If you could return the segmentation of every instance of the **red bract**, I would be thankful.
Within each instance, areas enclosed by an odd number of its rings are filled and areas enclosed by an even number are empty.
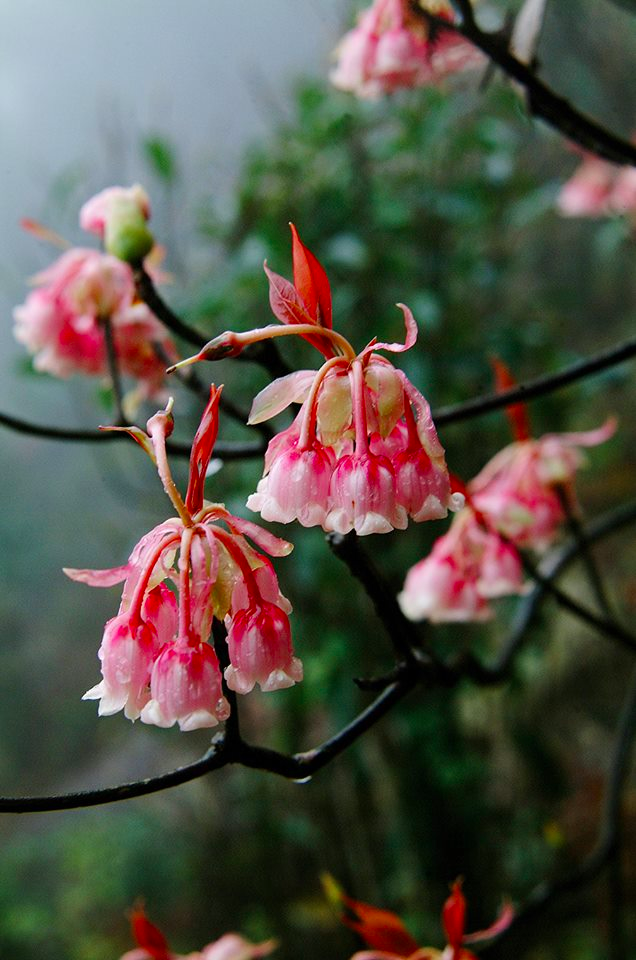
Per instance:
[[[170,951],[167,940],[161,931],[147,919],[142,908],[135,908],[131,914],[131,930],[138,948],[126,952],[120,960],[255,960],[271,953],[277,946],[276,941],[270,940],[255,944],[248,941],[236,933],[228,933],[197,951],[184,955],[176,954]]]
[[[494,924],[487,929],[471,934],[464,934],[465,924],[466,902],[461,890],[461,882],[456,882],[442,909],[442,922],[448,943],[443,951],[433,947],[419,947],[398,916],[393,913],[350,898],[330,884],[331,889],[344,908],[341,921],[356,931],[371,949],[357,952],[350,960],[476,960],[475,955],[463,946],[468,943],[474,943],[489,939],[499,934],[509,926],[514,916],[513,908],[509,903],[505,904]]]
[[[149,419],[146,434],[133,427],[127,431],[152,455],[163,484],[178,514],[153,529],[138,542],[125,566],[103,571],[67,569],[69,578],[97,587],[124,582],[119,614],[106,625],[99,655],[102,665],[102,681],[85,694],[85,699],[99,699],[99,715],[111,714],[123,709],[126,717],[165,727],[178,723],[183,731],[213,726],[229,716],[229,704],[223,695],[217,655],[209,642],[214,616],[227,625],[230,665],[225,672],[228,686],[244,694],[258,682],[263,690],[281,689],[302,679],[302,665],[292,652],[288,614],[291,608],[280,592],[271,562],[247,542],[245,535],[271,556],[286,556],[293,547],[252,523],[233,516],[221,505],[203,500],[203,484],[218,428],[218,406],[221,390],[213,387],[194,440],[186,500],[182,500],[170,473],[165,445],[173,425],[170,406]]]

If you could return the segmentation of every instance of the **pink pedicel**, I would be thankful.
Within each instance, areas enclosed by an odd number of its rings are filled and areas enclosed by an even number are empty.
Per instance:
[[[109,374],[104,326],[105,318],[110,320],[115,352],[121,373],[137,380],[140,400],[161,395],[165,379],[165,356],[172,360],[177,358],[175,345],[163,326],[144,304],[136,301],[132,269],[114,256],[83,248],[72,248],[33,279],[37,288],[28,295],[25,303],[14,309],[14,334],[33,356],[35,369],[63,378],[76,374],[105,377]],[[157,354],[154,344],[160,345],[162,357]]]
[[[270,419],[294,402],[302,405],[292,425],[274,437],[267,447],[264,476],[246,504],[267,520],[288,523],[296,519],[303,526],[321,526],[325,531],[366,535],[406,528],[409,517],[416,522],[440,518],[462,506],[464,496],[452,492],[443,449],[438,439],[428,403],[406,376],[377,351],[403,352],[416,344],[417,328],[411,311],[400,303],[406,329],[405,343],[378,343],[374,338],[358,356],[345,338],[331,329],[331,297],[325,272],[293,230],[294,284],[268,270],[270,303],[277,319],[292,328],[285,332],[273,326],[241,335],[227,333],[217,338],[197,359],[218,355],[226,343],[235,354],[249,343],[299,328],[299,334],[312,343],[326,359],[317,372],[302,369],[269,384],[253,401],[249,422],[255,424]],[[315,268],[302,274],[296,265],[303,259]]]
[[[171,404],[148,421],[147,434],[137,428],[124,428],[153,458],[165,489],[178,515],[160,524],[139,540],[125,566],[106,570],[65,570],[69,578],[93,586],[107,587],[124,582],[119,614],[106,625],[99,655],[102,665],[102,680],[83,697],[99,700],[99,715],[111,714],[123,709],[126,717],[165,728],[177,723],[183,732],[214,725],[228,718],[230,707],[223,694],[220,667],[210,638],[214,619],[226,623],[230,666],[225,671],[229,688],[245,694],[257,683],[265,692],[288,687],[302,679],[302,665],[292,652],[288,615],[292,607],[281,594],[274,569],[267,556],[286,556],[293,547],[255,524],[232,515],[221,505],[204,501],[203,484],[218,429],[218,406],[221,389],[213,387],[193,443],[187,494],[183,500],[172,479],[166,455],[166,440],[172,431]]]
[[[407,0],[376,0],[373,4],[359,15],[357,25],[343,37],[336,51],[337,63],[331,74],[331,82],[340,89],[354,93],[361,98],[375,99],[400,89],[436,84],[451,74],[484,65],[484,57],[475,47],[454,31],[441,29],[435,33],[410,11]],[[422,5],[442,19],[452,22],[454,18],[452,6],[443,0]]]

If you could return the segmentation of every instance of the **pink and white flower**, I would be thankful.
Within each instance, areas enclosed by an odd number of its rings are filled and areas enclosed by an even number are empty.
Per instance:
[[[587,432],[546,435],[538,439],[521,440],[506,447],[497,454],[468,485],[471,503],[487,520],[489,524],[519,547],[543,551],[554,541],[565,519],[563,499],[558,490],[575,503],[574,480],[576,471],[586,461],[580,448],[595,446],[610,438],[616,430],[616,421],[610,417],[603,426]]]
[[[582,152],[582,161],[571,177],[562,186],[556,201],[557,208],[564,216],[597,218],[613,215],[623,215],[632,219],[636,219],[636,169],[631,166],[619,166],[602,159],[590,153]]]
[[[429,620],[434,623],[484,621],[494,616],[489,600],[508,595],[526,592],[521,561],[517,550],[494,531],[485,527],[483,522],[469,506],[456,515],[447,533],[435,541],[431,553],[408,571],[403,590],[397,598],[404,615],[412,620]]]
[[[85,699],[100,699],[99,714],[111,714],[123,709],[127,717],[163,727],[178,725],[184,731],[213,726],[229,716],[229,705],[223,694],[219,664],[210,640],[214,618],[226,624],[230,664],[225,673],[229,687],[243,694],[257,683],[266,691],[285,688],[302,679],[302,665],[292,652],[288,614],[292,608],[282,594],[271,562],[260,550],[275,556],[286,556],[293,547],[249,521],[233,516],[221,505],[204,501],[204,481],[218,429],[218,404],[221,390],[213,387],[193,443],[186,499],[182,499],[169,472],[165,443],[173,428],[170,406],[149,419],[146,434],[137,428],[125,428],[154,459],[165,489],[178,514],[154,528],[138,542],[125,566],[103,571],[66,569],[69,578],[94,586],[106,587],[124,582],[119,613],[106,626],[99,654],[102,665],[102,681],[86,693]],[[247,537],[261,550],[251,546]]]
[[[92,376],[108,376],[108,367],[104,325],[107,319],[111,323],[114,347],[121,373],[137,380],[142,398],[154,397],[162,392],[166,365],[154,347],[159,344],[162,355],[176,360],[176,347],[163,326],[144,304],[136,302],[132,269],[116,257],[90,249],[72,248],[33,279],[38,288],[28,295],[25,303],[14,310],[14,335],[33,355],[35,369],[65,378],[77,373]]]
[[[360,536],[405,528],[410,517],[417,522],[443,517],[463,504],[463,495],[451,492],[448,471],[427,401],[406,377],[377,351],[403,352],[413,346],[418,335],[412,312],[401,303],[406,329],[405,343],[379,343],[374,339],[357,355],[346,339],[332,329],[330,287],[324,269],[299,238],[292,225],[294,284],[266,268],[270,284],[270,301],[274,314],[287,328],[268,327],[243,334],[223,333],[187,362],[238,354],[246,344],[278,335],[297,334],[306,339],[322,353],[325,361],[319,371],[299,370],[269,384],[253,401],[249,423],[263,423],[295,402],[302,405],[292,425],[271,440],[266,453],[264,475],[246,504],[267,520],[287,523],[293,520],[343,534],[355,530]]]
[[[331,74],[331,82],[340,89],[353,92],[360,97],[374,99],[402,88],[427,85],[437,83],[449,74],[483,65],[484,57],[476,48],[453,30],[432,31],[410,11],[407,0],[377,0],[360,14],[356,26],[343,37],[336,51],[337,63]],[[452,7],[446,0],[432,0],[425,6],[430,12],[451,23],[454,18]]]

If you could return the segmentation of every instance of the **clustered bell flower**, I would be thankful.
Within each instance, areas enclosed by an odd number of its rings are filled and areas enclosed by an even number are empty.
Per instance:
[[[212,340],[198,355],[180,364],[237,355],[248,344],[277,336],[301,335],[323,354],[325,361],[318,371],[298,370],[269,384],[253,401],[249,424],[265,422],[295,402],[302,404],[292,424],[270,441],[266,454],[264,475],[246,506],[260,513],[264,520],[288,523],[296,519],[302,526],[321,526],[325,531],[365,535],[406,528],[409,517],[417,522],[440,518],[463,505],[463,495],[452,492],[443,450],[432,419],[429,404],[401,370],[396,369],[379,351],[401,353],[415,344],[418,331],[411,311],[401,303],[406,329],[405,344],[370,342],[358,355],[344,337],[332,329],[332,311],[329,281],[319,261],[302,243],[292,225],[294,284],[265,267],[270,283],[270,305],[284,327],[271,326],[239,334],[227,332]]]
[[[436,540],[430,553],[408,571],[403,590],[398,597],[402,611],[409,619],[436,622],[480,621],[490,619],[493,613],[490,601],[497,598],[526,592],[519,549],[529,549],[542,553],[552,545],[560,533],[566,518],[566,504],[576,505],[574,482],[576,471],[585,461],[580,448],[595,446],[610,438],[616,429],[615,419],[610,418],[600,427],[592,431],[546,435],[536,439],[531,437],[527,412],[523,404],[514,404],[508,410],[516,440],[496,454],[466,488],[466,506],[455,517],[447,533]],[[507,369],[500,361],[495,361],[499,389],[514,383]]]
[[[356,26],[343,37],[336,50],[337,63],[330,76],[332,83],[340,89],[352,92],[361,98],[376,99],[399,89],[436,84],[450,74],[483,65],[484,57],[475,47],[454,31],[446,30],[433,31],[411,12],[408,0],[375,0],[370,7],[360,13]],[[426,0],[421,6],[429,12],[450,23],[454,20],[453,8],[447,0]]]
[[[210,397],[193,442],[187,493],[184,501],[173,482],[166,455],[166,440],[173,428],[171,405],[148,420],[147,434],[137,428],[125,428],[155,461],[162,483],[178,514],[158,525],[139,541],[125,566],[107,570],[64,570],[71,579],[103,588],[124,582],[119,613],[106,624],[99,654],[102,666],[102,680],[84,695],[84,699],[99,699],[99,715],[109,715],[123,709],[126,717],[165,728],[177,722],[183,731],[212,726],[229,717],[229,704],[223,694],[219,662],[210,640],[214,618],[225,623],[230,664],[224,671],[228,688],[246,694],[258,683],[265,692],[290,686],[302,679],[302,663],[293,655],[288,615],[292,607],[281,593],[271,560],[248,543],[248,538],[269,556],[286,556],[293,547],[253,523],[230,514],[223,505],[205,502],[202,490],[218,429],[218,406],[221,390],[211,386]]]
[[[161,394],[165,378],[165,358],[172,362],[178,358],[176,348],[165,328],[144,303],[137,300],[131,266],[110,252],[104,253],[90,248],[76,247],[66,251],[49,267],[32,278],[36,287],[14,311],[14,335],[34,356],[34,368],[64,379],[76,373],[91,376],[105,376],[109,373],[105,327],[106,321],[110,324],[115,354],[121,373],[138,381],[138,399],[154,398]],[[86,203],[79,218],[84,228],[104,231],[108,223],[107,212],[112,205],[101,201],[101,194]],[[107,208],[101,220],[95,216],[87,219],[83,212],[95,206]],[[141,191],[141,188],[110,188],[103,193]]]

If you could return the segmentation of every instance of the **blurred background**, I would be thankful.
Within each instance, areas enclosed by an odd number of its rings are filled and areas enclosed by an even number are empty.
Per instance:
[[[410,304],[421,328],[418,346],[399,362],[435,406],[460,401],[492,388],[488,356],[496,352],[521,380],[558,367],[610,344],[633,330],[633,237],[625,220],[563,220],[553,206],[560,186],[578,164],[578,156],[557,136],[528,120],[518,97],[499,76],[467,76],[444,87],[399,94],[385,102],[361,103],[328,87],[330,54],[355,9],[342,0],[111,1],[107,4],[0,0],[0,123],[2,127],[0,277],[1,411],[58,426],[93,426],[110,418],[110,392],[96,383],[37,375],[12,334],[11,310],[27,296],[27,280],[57,254],[18,228],[21,216],[35,217],[76,243],[87,243],[76,224],[80,203],[106,185],[142,182],[152,197],[154,234],[167,248],[166,266],[175,278],[163,295],[206,335],[270,322],[263,262],[290,276],[289,219],[329,270],[337,326],[355,344],[403,335],[396,300]],[[0,955],[17,960],[109,960],[131,946],[124,912],[139,896],[178,952],[192,950],[234,928],[253,938],[278,936],[280,960],[349,957],[357,944],[324,904],[318,877],[327,869],[354,895],[400,912],[423,943],[442,944],[438,914],[450,881],[463,874],[472,929],[489,923],[503,894],[521,900],[541,878],[577,863],[593,846],[608,756],[629,670],[625,654],[547,604],[509,680],[497,689],[418,690],[363,740],[308,784],[291,784],[257,772],[232,769],[156,796],[85,811],[0,819]],[[133,444],[79,446],[20,436],[3,429],[0,625],[0,795],[50,793],[106,785],[163,772],[203,754],[210,736],[132,726],[121,716],[100,720],[80,696],[98,677],[97,651],[104,621],[116,612],[117,591],[94,591],[65,580],[60,568],[121,565],[140,535],[171,512],[154,471]],[[321,531],[277,527],[297,548],[278,568],[283,592],[293,600],[295,649],[305,664],[305,683],[274,695],[251,694],[241,705],[249,738],[288,751],[306,749],[334,732],[368,701],[351,678],[382,673],[391,663],[391,650],[366,597],[326,548]],[[562,93],[627,137],[634,127],[635,17],[607,0],[550,4],[539,54],[542,74]],[[578,487],[585,516],[592,516],[632,496],[634,472],[633,377],[625,365],[531,405],[534,432],[596,427],[613,411],[621,418],[618,438],[592,452]],[[515,945],[519,958],[607,958],[610,897],[603,881],[554,906],[536,937]],[[493,414],[441,432],[451,468],[468,480],[510,438],[503,414]],[[424,554],[446,525],[424,525],[363,545],[398,590],[408,567]],[[495,652],[515,612],[511,602],[494,624],[422,632],[441,651]],[[612,597],[632,616],[636,602],[633,539],[628,530],[597,551],[611,571]],[[262,471],[259,462],[226,465],[209,484],[209,495],[240,514]],[[203,370],[245,408],[267,381],[264,371],[228,362]],[[634,898],[633,837],[636,797],[632,788],[626,806],[625,899]],[[176,389],[178,438],[190,440],[200,412],[189,395]],[[314,363],[309,346],[284,345],[289,363]],[[485,13],[495,24],[520,5],[491,3]],[[222,438],[250,438],[250,431],[227,421]],[[584,597],[585,585],[574,570],[566,586]]]

